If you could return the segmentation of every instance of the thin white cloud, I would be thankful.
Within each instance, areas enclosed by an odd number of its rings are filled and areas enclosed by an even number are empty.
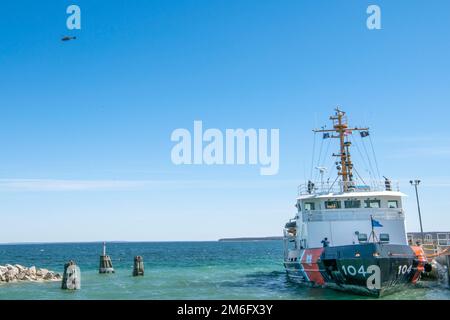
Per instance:
[[[450,137],[446,135],[442,134],[430,134],[432,135],[410,136],[411,135],[405,136],[394,136],[379,138],[375,141],[378,143],[401,144],[428,143],[444,143],[450,141]]]
[[[395,152],[393,152],[386,158],[395,159],[404,159],[414,157],[446,157],[444,158],[450,157],[450,147],[425,147],[409,148],[399,149]]]
[[[66,192],[89,191],[114,191],[135,190],[152,189],[165,190],[170,189],[174,190],[187,189],[249,189],[292,188],[294,193],[296,188],[301,182],[293,179],[284,179],[238,180],[75,180],[53,179],[0,179],[0,192]],[[432,179],[427,181],[423,181],[423,186],[430,187],[450,187],[447,179]],[[409,184],[409,180],[403,179],[399,181],[402,185]]]
[[[423,184],[424,187],[439,188],[446,188],[450,187],[450,183],[448,182],[435,182],[431,181],[431,182],[424,181]]]
[[[445,176],[437,178],[433,177],[431,177],[425,178],[421,180],[421,186],[425,187],[436,188],[446,188],[450,187],[450,177],[443,177]],[[410,183],[411,179],[404,179],[405,178],[398,180],[398,181],[403,188],[406,186],[410,187]]]
[[[69,180],[47,179],[0,179],[0,190],[3,191],[72,191],[93,190],[128,189],[143,186],[143,181],[127,181],[105,180]]]
[[[251,180],[78,180],[44,179],[0,179],[0,191],[33,192],[81,191],[113,190],[154,189],[183,189],[187,188],[208,189],[212,188],[217,189],[227,189],[231,188],[235,189],[246,188],[250,189],[265,188],[270,188],[296,185],[298,181],[292,180],[267,180],[263,181]]]

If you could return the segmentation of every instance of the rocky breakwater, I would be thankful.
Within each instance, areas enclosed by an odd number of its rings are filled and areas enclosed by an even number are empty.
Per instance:
[[[8,265],[2,266],[0,264],[0,283],[5,282],[28,281],[61,281],[61,275],[52,271],[45,269],[41,269],[34,266],[27,268],[18,264],[14,265],[6,264]]]

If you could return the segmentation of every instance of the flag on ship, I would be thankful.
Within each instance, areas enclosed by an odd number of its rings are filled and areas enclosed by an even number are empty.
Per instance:
[[[383,227],[383,225],[378,221],[372,218],[372,227]]]
[[[370,131],[361,131],[360,134],[362,138],[364,138],[370,135],[369,132]]]

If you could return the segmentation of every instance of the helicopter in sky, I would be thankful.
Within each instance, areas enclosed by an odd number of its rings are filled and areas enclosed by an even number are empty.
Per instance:
[[[75,40],[76,38],[76,36],[63,36],[61,39],[61,41],[66,41]]]

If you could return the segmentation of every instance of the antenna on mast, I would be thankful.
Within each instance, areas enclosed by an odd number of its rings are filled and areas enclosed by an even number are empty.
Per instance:
[[[314,168],[318,170],[319,170],[321,178],[321,187],[323,191],[324,182],[323,180],[324,176],[324,173],[328,171],[329,170],[325,167],[321,167],[318,166]]]
[[[347,137],[355,131],[366,131],[370,128],[360,128],[356,127],[352,128],[349,128],[346,113],[338,107],[335,110],[335,115],[331,116],[330,119],[333,123],[333,129],[326,130],[328,129],[313,130],[314,132],[331,133],[335,133],[335,135],[330,135],[327,137],[332,138],[339,139],[340,152],[337,154],[333,154],[333,156],[340,158],[340,162],[337,162],[338,176],[342,176],[342,181],[343,187],[342,191],[345,192],[349,191],[352,187],[353,181],[353,164],[351,159],[350,148],[352,144]]]

